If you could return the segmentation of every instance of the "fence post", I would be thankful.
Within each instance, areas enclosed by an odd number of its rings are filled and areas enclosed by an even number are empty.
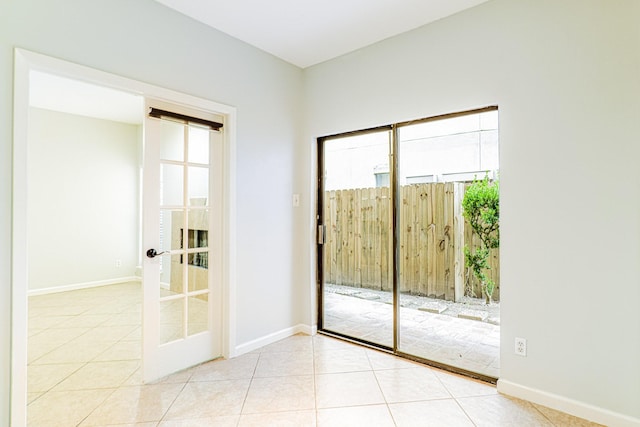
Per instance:
[[[454,263],[455,272],[454,281],[454,301],[458,303],[464,295],[464,272],[465,268],[464,245],[464,235],[465,221],[463,215],[462,202],[465,191],[465,183],[454,183],[454,228],[453,232],[454,240],[454,252],[455,250]]]

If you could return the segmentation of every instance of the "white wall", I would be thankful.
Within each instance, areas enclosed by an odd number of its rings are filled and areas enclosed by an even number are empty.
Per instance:
[[[151,0],[98,0],[94,1],[62,0],[55,3],[43,0],[0,1],[0,212],[0,381],[0,425],[9,420],[10,330],[11,273],[10,268],[11,232],[11,159],[12,136],[13,50],[16,46],[87,66],[237,107],[237,260],[239,269],[237,277],[237,342],[241,344],[310,320],[301,316],[309,311],[300,307],[299,287],[305,286],[305,278],[292,259],[298,238],[302,209],[294,210],[291,205],[291,195],[295,186],[295,177],[308,167],[297,162],[302,74],[300,69],[179,14]]]
[[[539,400],[554,394],[556,403],[565,398],[564,407],[598,408],[600,415],[609,411],[640,420],[640,206],[640,178],[637,165],[640,154],[640,6],[637,0],[495,0],[432,24],[325,63],[304,70],[308,124],[305,138],[308,157],[312,158],[315,137],[411,119],[497,104],[500,109],[501,244],[501,381],[523,396],[529,393]],[[528,357],[513,355],[514,336],[528,339]]]
[[[139,223],[139,153],[141,144],[139,126],[90,118],[31,107],[29,114],[28,171],[29,286],[30,291],[102,281],[134,276],[138,259]],[[121,261],[121,267],[116,267],[116,259]]]

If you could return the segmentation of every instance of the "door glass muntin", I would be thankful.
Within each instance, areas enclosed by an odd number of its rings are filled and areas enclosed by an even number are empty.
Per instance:
[[[210,201],[210,158],[211,130],[188,124],[182,124],[163,120],[162,129],[168,133],[161,140],[160,181],[161,197],[161,246],[169,248],[171,257],[162,256],[161,277],[169,279],[169,283],[161,280],[161,311],[160,334],[162,344],[173,342],[210,329],[209,310],[202,310],[202,301],[209,301],[210,284],[209,273],[209,216],[211,212],[208,208]],[[198,311],[191,314],[190,309]]]

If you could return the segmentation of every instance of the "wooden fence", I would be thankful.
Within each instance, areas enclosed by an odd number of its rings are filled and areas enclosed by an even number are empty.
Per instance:
[[[465,183],[431,183],[409,185],[400,187],[399,232],[399,280],[400,292],[457,301],[464,295],[482,297],[480,286],[464,265],[464,245],[469,244],[472,249],[479,246],[479,241],[463,218],[461,203],[465,189]],[[324,250],[324,282],[361,288],[391,291],[391,269],[390,264],[392,257],[390,226],[391,216],[390,189],[385,187],[330,191],[325,193],[324,216],[326,231]],[[489,263],[491,269],[487,275],[497,284],[493,300],[499,300],[499,252],[496,248],[491,253]]]

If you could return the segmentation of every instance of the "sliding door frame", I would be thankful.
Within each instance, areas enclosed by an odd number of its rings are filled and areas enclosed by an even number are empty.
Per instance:
[[[393,347],[386,346],[337,332],[324,329],[324,321],[323,317],[324,309],[324,294],[323,290],[324,280],[324,260],[323,254],[325,231],[323,202],[324,198],[325,167],[324,156],[324,146],[326,140],[344,137],[359,136],[384,131],[393,132],[393,125],[385,125],[376,127],[326,136],[317,139],[317,178],[316,187],[317,191],[316,200],[316,282],[317,304],[317,325],[318,332],[379,349],[392,352],[395,347],[395,341]],[[394,326],[396,321],[395,307],[394,309]],[[395,255],[395,246],[392,251]],[[395,138],[391,136],[391,142]],[[394,194],[392,188],[390,194]],[[395,265],[395,261],[391,264]],[[391,147],[389,149],[391,153]]]
[[[399,143],[398,132],[401,127],[498,110],[498,106],[494,105],[465,111],[450,113],[344,133],[330,135],[317,138],[317,142],[316,223],[316,271],[317,317],[318,333],[335,337],[387,352],[410,360],[491,383],[496,384],[497,378],[403,352],[400,348],[400,334],[401,330],[400,319],[399,266],[400,255],[399,240],[400,218],[398,214],[400,208],[398,167],[399,163]],[[391,227],[392,255],[391,269],[393,312],[393,335],[392,346],[387,346],[344,334],[339,332],[326,330],[324,324],[324,241],[325,234],[324,211],[324,190],[325,172],[324,149],[326,140],[344,137],[361,135],[377,132],[385,130],[390,131],[391,135],[389,151],[389,167],[391,210]]]

